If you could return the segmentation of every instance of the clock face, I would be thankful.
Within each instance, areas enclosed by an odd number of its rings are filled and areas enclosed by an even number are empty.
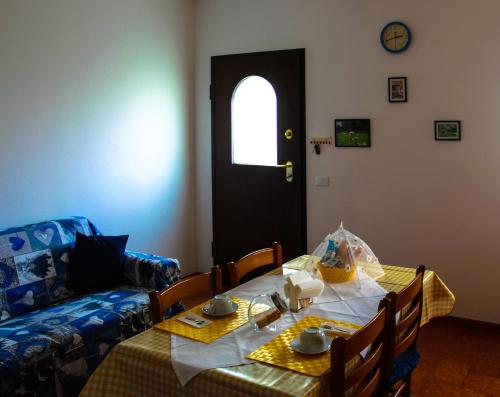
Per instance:
[[[382,30],[380,38],[382,46],[388,51],[395,53],[401,52],[407,49],[410,43],[411,39],[411,33],[408,27],[404,23],[400,22],[391,22],[385,26]]]

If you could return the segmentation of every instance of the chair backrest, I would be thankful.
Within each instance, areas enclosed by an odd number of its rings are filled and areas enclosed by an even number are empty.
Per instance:
[[[209,292],[213,296],[222,292],[222,277],[220,267],[214,266],[211,272],[194,275],[180,281],[168,287],[162,291],[151,291],[149,294],[154,325],[164,320],[163,316],[166,310],[174,304],[183,299]]]
[[[264,266],[268,266],[270,270],[280,267],[282,264],[282,247],[278,242],[274,242],[271,248],[262,249],[248,254],[236,262],[229,262],[228,267],[230,278],[231,288],[239,285],[242,278],[249,273]]]
[[[379,396],[383,391],[384,367],[387,352],[386,348],[390,305],[389,299],[385,298],[380,302],[378,314],[364,327],[349,338],[337,337],[333,340],[331,348],[331,395],[338,397],[344,397],[349,389],[354,388],[348,395],[355,397],[364,397]],[[369,352],[362,363],[346,373],[346,364],[357,356],[370,345]]]
[[[391,303],[391,312],[389,341],[388,346],[387,364],[388,368],[392,368],[392,361],[411,347],[416,347],[422,314],[423,300],[423,279],[425,271],[425,266],[419,266],[416,272],[416,276],[410,284],[398,293],[390,292],[387,296]],[[390,372],[388,369],[386,376],[390,377]]]

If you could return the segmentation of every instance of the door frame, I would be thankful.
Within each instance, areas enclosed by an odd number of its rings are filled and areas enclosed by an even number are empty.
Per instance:
[[[215,121],[215,107],[213,97],[212,84],[214,80],[214,62],[219,59],[232,58],[238,58],[252,55],[256,56],[261,55],[277,55],[287,53],[294,53],[298,55],[300,59],[299,88],[301,92],[300,99],[300,117],[301,121],[300,126],[301,131],[299,144],[302,160],[298,172],[302,174],[300,190],[301,200],[300,219],[303,226],[302,228],[303,232],[300,240],[301,248],[305,255],[307,251],[307,193],[306,188],[307,184],[306,165],[306,113],[305,102],[306,98],[305,79],[305,48],[299,48],[297,49],[292,49],[232,54],[211,56],[211,63],[210,92],[211,110],[211,148],[212,152],[211,156],[212,168],[212,237],[211,250],[212,258],[215,258],[215,251],[217,248],[214,244],[216,211],[215,190],[217,181],[215,169],[215,150],[216,144]],[[240,258],[234,258],[235,261]],[[218,264],[224,266],[227,264]]]

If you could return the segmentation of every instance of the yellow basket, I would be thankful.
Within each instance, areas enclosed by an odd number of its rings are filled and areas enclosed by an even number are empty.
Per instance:
[[[355,266],[352,266],[350,271],[346,271],[342,268],[330,267],[323,266],[320,262],[317,267],[320,271],[324,281],[331,283],[340,283],[344,282],[349,281],[354,278],[356,273]]]

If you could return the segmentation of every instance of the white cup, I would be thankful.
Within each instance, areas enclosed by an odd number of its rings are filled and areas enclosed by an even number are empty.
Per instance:
[[[310,351],[315,351],[323,349],[325,344],[326,340],[325,334],[323,330],[317,327],[309,327],[304,330],[300,335],[300,345]]]
[[[225,295],[216,295],[210,302],[209,308],[208,309],[210,313],[217,314],[223,314],[231,312],[233,308],[233,303],[231,299],[227,296]]]

